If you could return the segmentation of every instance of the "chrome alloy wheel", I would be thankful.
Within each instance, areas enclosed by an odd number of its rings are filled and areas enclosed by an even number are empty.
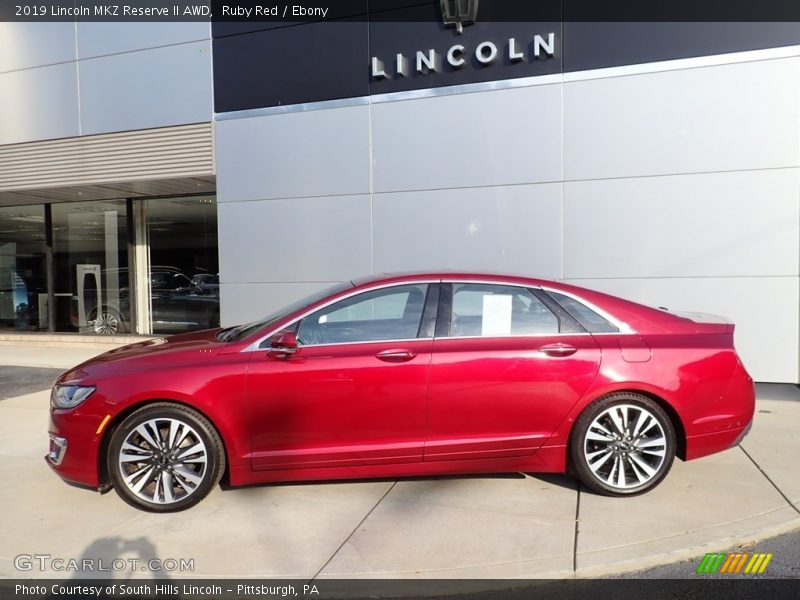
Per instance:
[[[171,418],[154,418],[138,424],[124,439],[118,455],[118,467],[124,485],[137,497],[147,502],[166,505],[181,501],[192,495],[204,480],[208,466],[208,452],[203,439],[195,429],[183,421]]]
[[[107,312],[100,312],[97,316],[93,323],[94,333],[106,335],[118,333],[120,326],[119,319],[114,314]]]
[[[630,489],[645,485],[659,473],[664,464],[667,450],[667,439],[664,428],[658,418],[644,407],[631,404],[616,404],[603,411],[591,422],[584,437],[583,450],[585,461],[594,477],[610,487],[618,489]]]

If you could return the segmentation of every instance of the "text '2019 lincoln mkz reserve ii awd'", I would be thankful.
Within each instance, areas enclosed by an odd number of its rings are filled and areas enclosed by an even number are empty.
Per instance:
[[[589,489],[607,495],[634,495],[654,488],[667,474],[676,455],[686,461],[731,448],[747,433],[754,413],[754,384],[733,347],[733,324],[703,314],[675,314],[570,285],[520,277],[466,273],[428,273],[379,276],[337,285],[251,324],[140,342],[107,352],[64,373],[52,389],[49,464],[66,481],[103,490],[112,485],[126,502],[149,511],[176,511],[197,504],[224,476],[232,486],[270,482],[501,472],[574,472]]]

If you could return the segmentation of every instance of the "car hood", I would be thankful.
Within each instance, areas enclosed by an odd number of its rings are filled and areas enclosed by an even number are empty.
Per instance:
[[[99,355],[67,371],[58,379],[58,383],[82,380],[89,376],[103,375],[107,372],[115,372],[164,366],[172,367],[190,363],[204,362],[216,356],[227,344],[216,339],[216,335],[220,328],[203,331],[156,338],[119,347]]]

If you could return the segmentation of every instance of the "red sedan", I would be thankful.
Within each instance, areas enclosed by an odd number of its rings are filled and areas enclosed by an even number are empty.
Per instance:
[[[492,472],[574,472],[589,489],[608,495],[633,495],[652,489],[668,474],[675,455],[686,461],[730,448],[745,436],[754,414],[754,386],[733,346],[733,324],[703,314],[679,315],[569,285],[521,277],[462,273],[433,273],[374,277],[341,284],[250,324],[142,342],[107,352],[63,374],[52,389],[49,464],[64,480],[102,490],[111,486],[130,504],[151,511],[176,511],[196,504],[224,477],[234,486],[255,483]]]

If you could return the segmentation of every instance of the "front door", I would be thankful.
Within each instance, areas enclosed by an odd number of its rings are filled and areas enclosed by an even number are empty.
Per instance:
[[[425,436],[427,380],[430,366],[438,284],[421,283],[398,285],[359,293],[317,310],[291,326],[298,339],[298,352],[280,357],[264,348],[251,353],[247,376],[247,397],[250,414],[253,468],[262,469],[339,467],[421,461]]]
[[[545,442],[593,381],[599,369],[600,351],[592,336],[584,332],[568,315],[550,310],[537,294],[524,287],[477,283],[443,284],[440,314],[431,367],[429,393],[429,432],[424,454],[424,461],[499,458],[530,455]]]

